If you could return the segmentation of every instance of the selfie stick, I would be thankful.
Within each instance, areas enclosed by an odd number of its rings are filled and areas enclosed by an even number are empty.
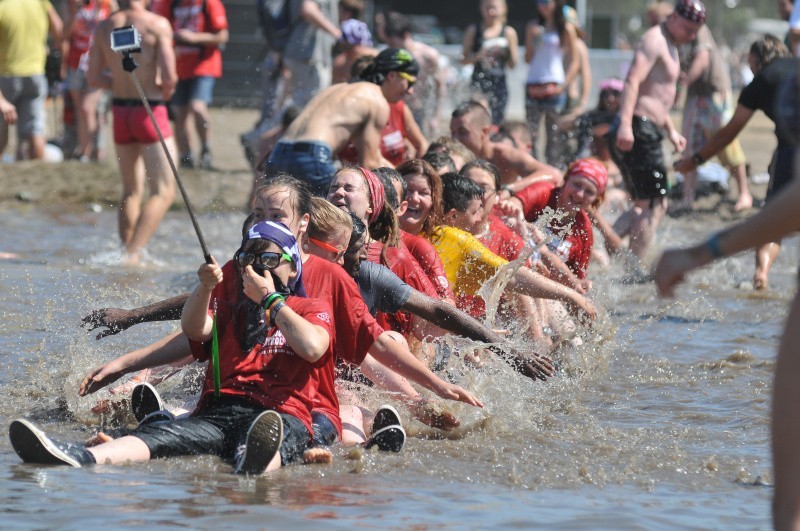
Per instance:
[[[212,264],[212,259],[208,250],[203,236],[182,181],[178,173],[177,168],[169,151],[164,138],[147,99],[141,86],[134,72],[138,65],[130,55],[133,50],[128,50],[123,52],[123,56],[122,65],[124,70],[129,73],[147,113],[155,129],[183,199],[187,209],[202,250],[206,264]]]

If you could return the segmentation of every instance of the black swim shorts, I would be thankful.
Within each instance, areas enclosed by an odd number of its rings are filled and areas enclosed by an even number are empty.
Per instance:
[[[149,447],[152,458],[162,458],[179,456],[209,454],[219,456],[228,461],[233,462],[238,447],[244,443],[249,427],[258,415],[263,412],[264,408],[239,397],[222,396],[213,400],[200,411],[189,417],[155,422],[137,427],[130,435],[140,439]],[[312,437],[303,423],[294,416],[281,413],[284,427],[284,438],[280,449],[282,465],[300,460]]]
[[[620,151],[616,145],[616,135],[619,124],[619,117],[615,121],[606,137],[613,160],[618,166],[622,174],[627,188],[633,199],[655,199],[666,198],[670,188],[667,176],[667,170],[664,160],[662,144],[663,136],[660,128],[646,117],[634,116],[632,120],[632,130],[634,138],[634,144],[632,150],[625,152]]]
[[[779,144],[774,153],[769,168],[770,179],[766,195],[765,201],[768,202],[791,181],[794,175],[794,160],[796,149],[793,145]]]

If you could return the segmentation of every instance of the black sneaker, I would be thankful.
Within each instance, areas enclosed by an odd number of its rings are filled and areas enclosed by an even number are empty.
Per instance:
[[[194,169],[195,165],[194,160],[191,154],[187,155],[181,155],[179,164],[181,168],[190,169]]]
[[[213,159],[210,150],[204,148],[201,153],[198,166],[200,168],[209,170],[213,169]]]
[[[261,475],[265,470],[270,462],[279,451],[283,438],[283,420],[277,412],[270,410],[262,413],[255,419],[249,428],[242,453],[237,457],[235,469],[236,474]]]
[[[165,410],[165,406],[157,390],[150,383],[144,382],[136,385],[131,392],[131,409],[137,421],[141,422],[146,416],[158,411]]]
[[[16,419],[9,425],[9,438],[16,453],[24,462],[31,463],[61,465],[68,465],[79,468],[83,466],[96,463],[94,456],[84,447],[76,445],[54,441],[27,419]]]
[[[372,426],[372,432],[373,434],[387,427],[395,425],[401,425],[402,423],[397,410],[390,405],[385,404],[380,406],[375,415]]]
[[[384,428],[373,433],[365,445],[365,449],[369,449],[376,445],[380,451],[400,452],[405,444],[406,436],[404,429],[399,425],[392,425]]]

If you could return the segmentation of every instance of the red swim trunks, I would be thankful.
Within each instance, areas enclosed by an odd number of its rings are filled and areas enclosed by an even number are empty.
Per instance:
[[[114,139],[115,144],[126,144],[135,143],[150,144],[159,142],[158,134],[142,102],[138,100],[119,99],[115,98],[112,103]],[[170,125],[166,106],[161,102],[148,102],[150,106],[157,124],[164,138],[172,137],[172,131]]]

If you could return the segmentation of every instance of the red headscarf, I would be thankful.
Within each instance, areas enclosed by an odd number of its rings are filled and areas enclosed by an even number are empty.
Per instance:
[[[608,176],[607,170],[603,164],[597,159],[593,158],[580,159],[574,162],[569,166],[565,180],[572,176],[578,176],[583,177],[593,182],[596,186],[598,190],[598,194],[602,194],[607,186]]]
[[[385,201],[385,190],[383,185],[379,178],[371,171],[363,167],[358,167],[366,179],[370,193],[370,198],[372,206],[372,212],[369,219],[370,224],[374,222],[382,212]]]

